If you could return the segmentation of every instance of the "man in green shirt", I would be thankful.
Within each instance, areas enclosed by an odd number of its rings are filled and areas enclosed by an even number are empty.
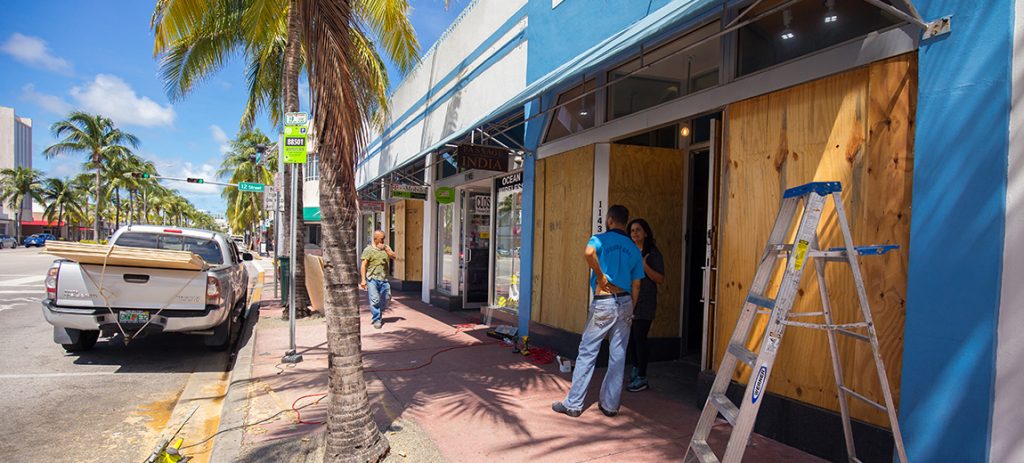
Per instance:
[[[373,243],[369,245],[363,250],[361,258],[361,280],[359,286],[361,290],[367,290],[371,307],[372,321],[375,328],[380,329],[382,325],[382,313],[390,299],[390,286],[387,275],[390,259],[396,258],[397,254],[384,242],[385,238],[384,231],[376,230],[373,234]]]

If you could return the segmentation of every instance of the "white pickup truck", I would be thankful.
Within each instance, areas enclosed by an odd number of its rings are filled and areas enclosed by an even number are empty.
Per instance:
[[[205,343],[212,348],[227,348],[245,311],[248,288],[248,272],[242,262],[252,260],[252,254],[239,252],[230,239],[221,234],[204,230],[147,225],[132,225],[120,228],[109,241],[117,246],[167,250],[190,251],[203,259],[208,267],[202,270],[191,270],[82,264],[66,259],[56,259],[50,268],[45,283],[47,295],[42,304],[45,318],[54,328],[54,341],[70,352],[91,349],[101,335],[105,337],[120,333],[127,334],[130,341],[136,333],[183,332],[206,335]],[[99,292],[101,286],[106,299]]]

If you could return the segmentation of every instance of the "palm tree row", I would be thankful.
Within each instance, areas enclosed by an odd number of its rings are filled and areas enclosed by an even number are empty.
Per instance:
[[[73,178],[44,178],[40,171],[27,167],[19,167],[0,170],[0,200],[15,213],[17,224],[21,223],[22,205],[32,200],[45,206],[44,219],[59,224],[57,234],[61,239],[80,238],[78,230],[92,218],[92,239],[98,241],[101,237],[102,224],[112,224],[115,230],[123,224],[150,223],[217,229],[217,225],[213,219],[175,191],[161,185],[152,177],[158,175],[153,163],[138,156],[133,151],[139,144],[137,137],[116,127],[110,119],[103,116],[74,111],[65,119],[52,124],[51,131],[58,142],[46,148],[42,153],[49,158],[79,153],[87,155],[83,168],[94,170],[93,174],[81,174]],[[133,173],[149,173],[148,177],[130,175]]]

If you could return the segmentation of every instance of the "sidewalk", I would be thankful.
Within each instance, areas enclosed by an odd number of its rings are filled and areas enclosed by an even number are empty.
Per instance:
[[[398,295],[384,316],[385,326],[379,331],[370,326],[368,307],[364,299],[362,317],[364,364],[371,405],[376,420],[393,445],[389,461],[504,461],[515,462],[650,461],[681,460],[700,412],[679,398],[654,390],[633,394],[625,392],[619,415],[609,418],[598,412],[595,402],[603,369],[596,370],[584,415],[575,419],[550,411],[551,402],[562,399],[570,384],[570,374],[559,372],[556,364],[535,365],[505,345],[485,336],[486,326],[475,324],[476,314],[450,313],[422,303],[415,297]],[[305,461],[320,461],[315,453],[322,440],[327,399],[317,395],[327,391],[326,328],[323,319],[301,320],[297,325],[297,346],[305,361],[292,366],[278,363],[288,344],[288,324],[280,320],[281,306],[264,304],[256,329],[251,379],[247,383],[249,395],[241,461]],[[823,461],[814,457],[755,434],[746,453],[746,461],[771,462]],[[723,431],[712,435],[712,446],[720,453],[724,448]],[[272,298],[272,281],[268,276],[265,295]],[[301,407],[301,424],[291,407]]]

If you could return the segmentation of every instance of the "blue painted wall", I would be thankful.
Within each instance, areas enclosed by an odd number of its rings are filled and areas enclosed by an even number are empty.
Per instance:
[[[528,47],[527,84],[531,83],[598,43],[668,3],[672,0],[564,0],[555,8],[551,9],[552,0],[530,0],[528,5],[529,25],[527,29]]]
[[[1013,0],[923,0],[914,2],[926,20],[953,14],[953,33],[921,45],[919,53],[919,81],[911,233],[900,413],[911,462],[987,462],[994,391],[995,343],[1003,249],[1007,166]]]

